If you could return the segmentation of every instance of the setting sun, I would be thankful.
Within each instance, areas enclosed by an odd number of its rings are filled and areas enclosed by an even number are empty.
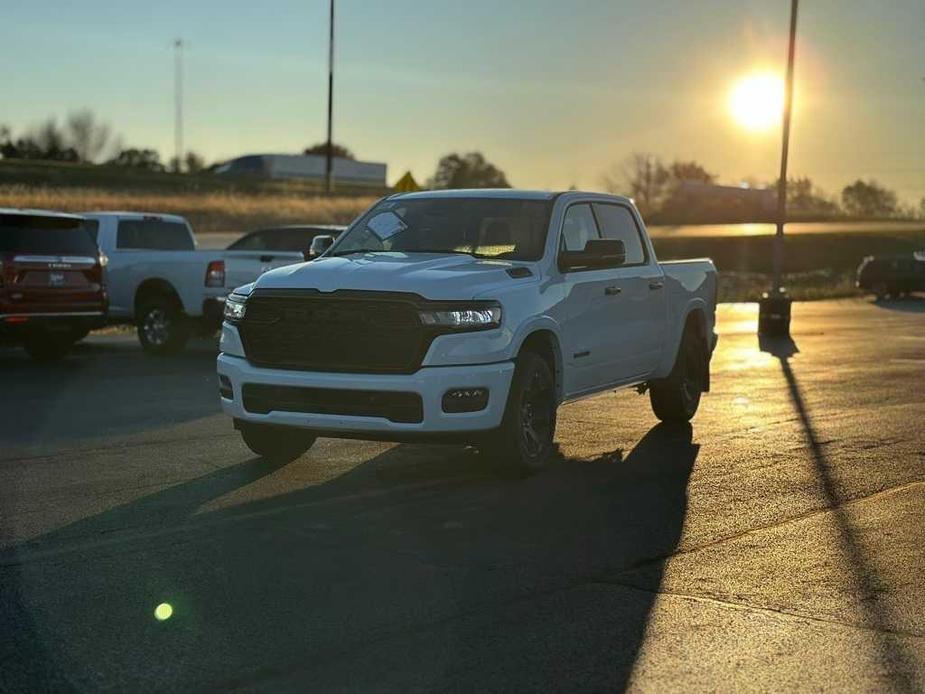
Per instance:
[[[756,73],[744,77],[735,83],[730,93],[729,103],[731,114],[740,125],[748,130],[759,131],[766,130],[780,121],[784,103],[784,81],[775,73]]]

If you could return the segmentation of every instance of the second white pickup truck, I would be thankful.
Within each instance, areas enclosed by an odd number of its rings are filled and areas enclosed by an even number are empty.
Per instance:
[[[436,440],[475,443],[508,468],[531,472],[550,461],[559,404],[622,386],[648,389],[655,415],[664,420],[690,420],[710,382],[710,362],[715,343],[716,270],[710,260],[659,263],[638,211],[627,198],[599,194],[480,190],[400,194],[383,199],[352,224],[321,259],[274,270],[228,296],[218,358],[221,404],[253,452],[269,458],[292,459],[304,453],[319,435],[402,441]]]
[[[146,351],[153,354],[170,354],[182,350],[192,332],[214,333],[221,324],[225,297],[233,286],[256,279],[261,273],[273,268],[304,261],[304,252],[269,252],[265,250],[198,250],[193,230],[184,218],[176,215],[133,212],[92,212],[84,215],[90,233],[108,260],[106,275],[110,299],[108,316],[111,323],[132,322],[136,324],[139,340]],[[234,285],[226,281],[226,273],[230,271]]]

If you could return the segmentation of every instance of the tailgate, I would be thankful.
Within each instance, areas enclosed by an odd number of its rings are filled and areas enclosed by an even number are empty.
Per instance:
[[[88,256],[56,256],[16,254],[3,258],[3,286],[5,290],[5,305],[2,312],[13,314],[102,312],[102,272],[97,258]]]
[[[305,258],[302,253],[290,251],[265,251],[225,251],[225,286],[229,288],[235,288],[255,281],[260,275],[275,268],[304,262]]]

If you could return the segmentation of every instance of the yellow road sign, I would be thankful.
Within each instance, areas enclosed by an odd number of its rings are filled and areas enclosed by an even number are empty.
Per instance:
[[[407,171],[396,183],[393,187],[396,192],[415,192],[421,189],[415,180],[410,171]]]

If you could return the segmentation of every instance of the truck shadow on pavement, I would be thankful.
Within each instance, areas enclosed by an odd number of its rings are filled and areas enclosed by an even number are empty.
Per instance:
[[[214,372],[215,351],[201,348],[167,358],[145,356],[136,344],[100,344],[91,340],[75,346],[73,353],[59,362],[45,363],[30,360],[21,349],[0,348],[0,379],[3,383],[3,397],[0,403],[0,440],[8,447],[57,444],[68,441],[139,433],[201,418],[219,412],[217,384]]]
[[[663,564],[679,544],[687,508],[687,484],[700,447],[693,443],[690,425],[653,427],[625,457],[615,452],[590,461],[563,459],[546,473],[521,481],[499,481],[478,454],[457,448],[397,446],[331,481],[219,510],[201,512],[204,505],[285,470],[256,458],[238,463],[72,524],[0,554],[0,576],[5,587],[0,619],[12,636],[0,639],[0,662],[9,663],[3,678],[12,689],[246,686],[269,682],[312,683],[312,689],[574,688],[624,690],[643,641],[657,590],[638,590],[607,580],[627,568],[646,564],[658,582]],[[153,611],[161,602],[172,605],[172,618],[158,622]]]
[[[849,559],[853,595],[857,596],[863,611],[863,626],[873,630],[878,656],[884,671],[891,674],[891,690],[905,694],[921,691],[922,683],[917,682],[917,658],[906,647],[901,638],[893,632],[895,628],[889,607],[881,600],[882,586],[873,562],[869,560],[851,524],[850,518],[843,505],[848,499],[840,492],[834,472],[835,468],[829,459],[816,431],[799,382],[789,361],[799,350],[791,338],[770,338],[762,336],[758,338],[760,350],[774,355],[779,361],[788,389],[791,401],[798,417],[818,475],[820,489],[826,507],[831,510],[838,537],[834,539],[843,547]]]

